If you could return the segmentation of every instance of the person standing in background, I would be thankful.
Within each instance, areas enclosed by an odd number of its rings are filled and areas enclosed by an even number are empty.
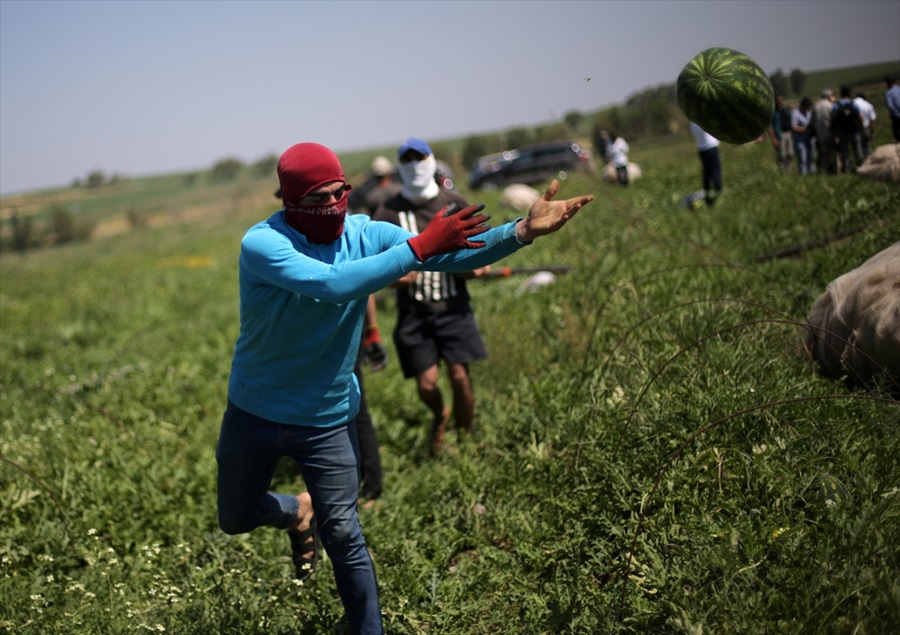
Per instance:
[[[777,167],[783,172],[790,171],[794,156],[794,149],[791,120],[792,110],[784,104],[782,95],[775,95],[775,109],[769,129],[769,134],[775,150]]]
[[[349,204],[351,213],[363,213],[371,217],[382,202],[399,191],[401,185],[394,179],[395,171],[394,166],[387,157],[380,155],[374,158],[370,166],[367,180],[350,192]]]
[[[792,112],[792,130],[799,175],[803,176],[815,173],[815,164],[813,159],[812,140],[812,100],[808,97],[803,97],[798,108]]]
[[[605,130],[595,126],[594,128],[593,143],[596,156],[600,158],[604,163],[608,161],[607,156],[607,152],[611,141],[609,133]]]
[[[891,122],[893,136],[895,141],[900,143],[900,85],[894,77],[888,76],[885,81],[886,85],[885,102]]]
[[[834,98],[832,89],[824,89],[821,93],[821,99],[813,106],[812,115],[812,133],[816,140],[815,144],[818,169],[821,174],[836,174],[836,157],[834,140],[831,127]]]
[[[405,378],[415,378],[418,397],[432,413],[429,435],[430,450],[434,456],[443,450],[446,431],[452,414],[458,433],[472,433],[475,414],[475,401],[469,370],[469,364],[487,357],[487,351],[479,330],[466,286],[466,279],[488,276],[491,268],[483,267],[461,274],[426,271],[412,273],[395,282],[398,312],[394,340],[400,365]],[[414,234],[422,233],[441,209],[452,203],[461,208],[469,205],[459,192],[440,187],[435,180],[436,160],[429,145],[422,139],[411,137],[398,147],[399,169],[403,186],[401,192],[383,203],[375,214],[374,219],[395,224]],[[452,392],[452,408],[446,404],[439,386],[439,364],[444,360]]]
[[[623,186],[629,185],[628,166],[629,161],[627,154],[630,150],[629,146],[622,136],[613,133],[609,133],[609,138],[610,142],[607,147],[607,159],[612,164],[616,171],[618,183]]]
[[[858,92],[853,102],[856,104],[862,118],[862,123],[863,129],[859,136],[859,143],[862,154],[862,159],[865,160],[872,152],[872,147],[875,131],[875,121],[877,117],[876,111],[873,104],[866,100],[864,93]]]
[[[862,152],[860,142],[860,135],[862,131],[862,118],[859,110],[851,95],[850,86],[842,86],[840,90],[840,99],[834,103],[832,111],[831,128],[839,162],[841,173],[846,174],[851,171],[851,163],[850,156],[852,151],[854,162],[854,169],[860,167],[862,160]]]
[[[721,165],[718,148],[720,144],[719,140],[708,133],[695,123],[691,122],[690,128],[696,143],[702,167],[702,182],[706,204],[710,206],[714,205],[722,190],[722,182]]]

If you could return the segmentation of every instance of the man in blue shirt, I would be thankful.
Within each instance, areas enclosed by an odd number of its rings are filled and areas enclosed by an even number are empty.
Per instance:
[[[347,215],[350,187],[335,153],[316,143],[300,143],[289,148],[279,159],[278,172],[284,208],[249,229],[242,240],[239,262],[240,332],[236,343],[228,389],[228,400],[217,447],[219,524],[226,533],[238,535],[264,525],[288,530],[297,579],[306,580],[315,565],[319,537],[332,561],[336,583],[352,633],[383,633],[376,577],[359,522],[357,504],[359,484],[357,429],[353,422],[359,410],[360,388],[353,372],[359,349],[368,296],[415,270],[466,271],[488,265],[524,247],[538,237],[560,230],[593,196],[553,201],[559,185],[555,180],[524,218],[490,229],[481,205],[456,210],[445,208],[418,236],[390,223],[377,222],[364,215]],[[289,456],[297,462],[308,491],[294,497],[268,491],[280,457]]]
[[[887,88],[885,96],[885,103],[887,107],[892,126],[892,131],[895,141],[900,142],[900,86],[895,78],[890,76],[886,78],[886,84]]]

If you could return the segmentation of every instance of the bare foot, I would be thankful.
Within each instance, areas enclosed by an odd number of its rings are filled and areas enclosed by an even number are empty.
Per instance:
[[[297,496],[299,504],[297,516],[294,522],[288,530],[292,549],[292,558],[295,568],[295,574],[297,579],[302,581],[308,579],[314,571],[318,557],[318,544],[314,522],[314,516],[310,495],[306,491]]]
[[[377,503],[377,499],[370,499],[360,500],[360,507],[367,510],[374,508]]]
[[[307,492],[303,492],[297,496],[299,507],[297,515],[294,522],[289,529],[295,532],[302,532],[309,528],[311,524],[314,515],[311,500],[311,495]]]
[[[432,422],[430,437],[431,451],[433,455],[439,454],[443,450],[445,433],[451,417],[451,407],[445,406],[440,416],[435,416]]]

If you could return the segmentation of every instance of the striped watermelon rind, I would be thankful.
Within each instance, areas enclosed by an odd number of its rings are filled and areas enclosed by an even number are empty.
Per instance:
[[[845,485],[838,479],[830,474],[826,473],[820,473],[815,476],[809,486],[807,495],[810,502],[820,505],[831,506],[843,503],[849,500],[849,492]]]
[[[759,137],[769,126],[774,110],[774,91],[769,78],[756,62],[747,55],[729,48],[715,47],[704,50],[688,62],[679,75],[676,83],[677,99],[682,112],[692,121],[719,140],[735,144],[747,143]]]

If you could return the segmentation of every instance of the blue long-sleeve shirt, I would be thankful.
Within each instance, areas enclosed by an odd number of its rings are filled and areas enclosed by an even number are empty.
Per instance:
[[[893,84],[887,91],[885,95],[885,102],[891,118],[900,118],[900,84]]]
[[[522,248],[515,234],[515,222],[504,224],[474,238],[487,243],[485,248],[459,251],[429,259],[426,265],[419,262],[406,241],[413,235],[394,224],[372,221],[365,215],[348,215],[343,234],[337,241],[326,245],[312,243],[286,223],[282,210],[249,229],[242,240],[239,269],[241,327],[234,354],[228,391],[230,401],[245,411],[278,423],[326,427],[340,425],[358,414],[360,393],[353,370],[358,353],[367,297],[414,270],[466,271],[490,264]]]

